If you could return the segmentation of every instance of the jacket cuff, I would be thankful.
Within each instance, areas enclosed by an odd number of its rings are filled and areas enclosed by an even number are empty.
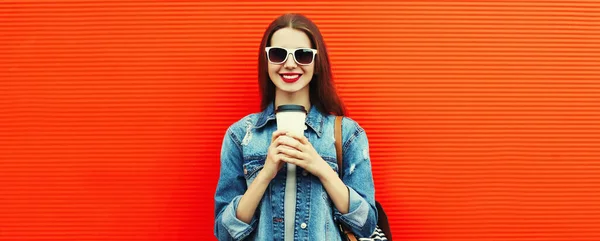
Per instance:
[[[234,240],[241,240],[245,238],[253,231],[257,221],[256,215],[253,215],[251,222],[248,224],[238,219],[236,213],[237,207],[242,196],[241,195],[234,198],[229,204],[224,211],[222,215],[222,223],[229,233]]]
[[[349,212],[345,214],[341,214],[337,208],[335,208],[334,216],[336,220],[340,220],[344,223],[351,226],[355,229],[361,230],[365,224],[367,220],[369,211],[369,205],[364,198],[363,198],[352,188],[347,186],[349,193]]]

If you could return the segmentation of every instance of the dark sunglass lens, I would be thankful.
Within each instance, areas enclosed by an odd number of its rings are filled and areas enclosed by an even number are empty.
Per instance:
[[[299,49],[295,51],[295,57],[297,61],[301,64],[308,64],[312,63],[313,59],[313,52],[309,49]]]
[[[285,49],[281,48],[271,48],[268,53],[269,60],[272,62],[276,63],[280,63],[284,61],[286,57],[287,53],[287,52]]]

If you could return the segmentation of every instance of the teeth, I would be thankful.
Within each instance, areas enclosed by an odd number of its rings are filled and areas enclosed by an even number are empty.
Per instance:
[[[300,76],[297,74],[295,75],[282,75],[284,78],[289,79],[294,79]]]

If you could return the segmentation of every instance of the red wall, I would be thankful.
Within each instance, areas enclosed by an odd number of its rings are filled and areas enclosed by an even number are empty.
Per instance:
[[[600,3],[591,1],[515,2],[341,2],[319,3],[197,2],[69,1],[38,3],[31,1],[3,1],[0,8],[0,240],[202,240],[213,239],[213,196],[218,177],[220,144],[226,128],[247,113],[259,111],[256,75],[258,47],[264,29],[277,15],[290,11],[304,13],[320,26],[330,52],[336,84],[351,114],[367,131],[370,141],[377,200],[381,201],[389,215],[395,239],[416,241],[485,240],[600,240]]]

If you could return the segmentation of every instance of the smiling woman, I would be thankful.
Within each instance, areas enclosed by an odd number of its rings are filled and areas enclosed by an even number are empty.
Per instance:
[[[259,50],[258,82],[262,96],[261,112],[250,114],[231,125],[226,131],[221,151],[220,175],[215,195],[215,219],[214,234],[220,240],[343,240],[337,225],[342,225],[360,237],[370,237],[376,228],[378,217],[374,195],[375,191],[370,160],[367,153],[368,141],[365,131],[358,123],[347,117],[342,118],[342,136],[338,139],[343,143],[344,163],[339,166],[336,157],[334,126],[336,116],[344,116],[345,108],[336,91],[332,78],[327,50],[322,35],[317,27],[311,20],[300,14],[284,14],[272,22],[265,31]],[[277,130],[274,111],[280,105],[302,105],[307,112],[304,135],[289,133]],[[286,195],[286,171],[288,164],[297,165],[296,194]],[[290,207],[290,195],[295,205]]]

